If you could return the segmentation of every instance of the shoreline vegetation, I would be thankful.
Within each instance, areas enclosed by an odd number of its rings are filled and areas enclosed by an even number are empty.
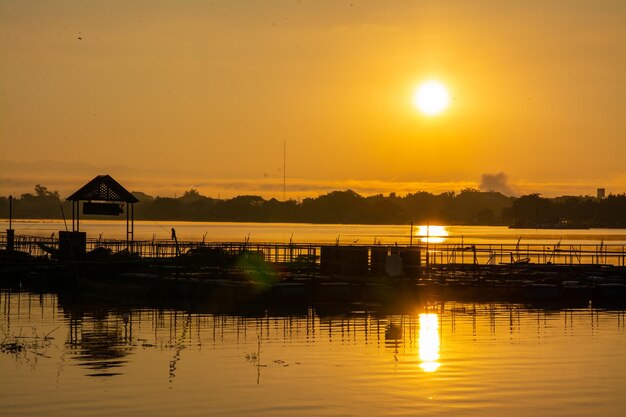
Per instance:
[[[267,200],[257,195],[243,195],[228,199],[218,199],[202,195],[196,189],[190,189],[177,198],[152,196],[136,191],[131,193],[141,201],[135,208],[134,214],[135,220],[198,221],[319,223],[332,224],[381,224],[436,223],[462,225],[508,226],[522,228],[626,228],[626,194],[611,195],[601,199],[589,196],[564,196],[546,199],[539,194],[510,197],[491,191],[484,192],[468,188],[457,193],[447,192],[436,194],[421,191],[400,196],[395,194],[362,196],[351,190],[335,191],[314,198],[280,201],[274,198]],[[46,186],[36,185],[33,193],[26,193],[12,200],[12,214],[14,219],[61,219],[71,213],[71,202],[67,201],[56,191],[49,191]],[[0,196],[0,218],[9,218],[9,196]],[[112,219],[108,216],[80,216],[87,219]]]

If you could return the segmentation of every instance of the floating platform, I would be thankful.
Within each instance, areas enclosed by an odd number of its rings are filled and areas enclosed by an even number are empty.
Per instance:
[[[622,300],[626,298],[626,247],[619,245],[552,245],[536,244],[514,245],[464,244],[371,245],[331,245],[234,242],[124,241],[87,238],[84,234],[64,235],[62,239],[15,236],[10,250],[0,250],[0,280],[40,282],[59,287],[77,287],[107,293],[130,296],[211,294],[219,298],[247,300],[266,297],[283,302],[333,302],[374,301],[391,293],[391,289],[404,288],[407,294],[479,299],[486,297],[543,299]]]

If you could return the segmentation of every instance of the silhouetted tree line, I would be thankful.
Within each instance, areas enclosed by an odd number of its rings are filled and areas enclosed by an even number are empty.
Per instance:
[[[610,195],[603,200],[587,196],[567,196],[555,198],[545,198],[536,193],[517,198],[505,196],[497,192],[483,192],[473,189],[437,194],[418,192],[399,197],[394,193],[385,195],[362,196],[351,190],[333,192],[314,198],[306,198],[299,202],[294,200],[282,201],[251,195],[238,196],[230,199],[217,199],[201,195],[196,189],[190,189],[178,198],[154,197],[141,192],[132,193],[141,201],[135,207],[135,219],[155,220],[223,221],[276,222],[341,223],[366,224],[405,224],[410,222],[473,225],[516,225],[522,227],[566,227],[571,226],[594,227],[626,227],[626,194]],[[62,218],[62,213],[71,218],[71,203],[61,199],[58,191],[49,191],[45,186],[37,185],[34,194],[26,193],[13,200],[13,218]],[[8,197],[0,197],[0,217],[8,217]],[[87,218],[111,218],[104,216],[83,216]]]

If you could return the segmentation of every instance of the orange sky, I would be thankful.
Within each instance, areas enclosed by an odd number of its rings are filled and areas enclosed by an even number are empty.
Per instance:
[[[287,193],[293,197],[316,195],[329,190],[351,188],[361,193],[459,190],[468,186],[479,187],[482,174],[506,173],[509,186],[518,193],[540,192],[545,195],[593,194],[598,186],[614,193],[626,193],[626,2],[616,1],[432,1],[221,1],[110,1],[0,2],[0,195],[31,191],[37,182],[67,195],[98,174],[111,174],[129,189],[170,196],[193,187],[208,195],[225,197],[247,193],[283,197],[283,141],[287,144]],[[424,117],[412,107],[412,94],[421,81],[435,77],[447,85],[453,98],[450,108],[439,117]]]

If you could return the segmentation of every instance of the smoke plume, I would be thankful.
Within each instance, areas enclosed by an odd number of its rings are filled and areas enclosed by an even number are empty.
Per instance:
[[[512,196],[516,194],[514,190],[508,183],[508,178],[506,174],[502,172],[495,174],[482,174],[481,179],[480,185],[479,187],[481,191],[490,191],[499,192],[504,195],[508,196]]]

